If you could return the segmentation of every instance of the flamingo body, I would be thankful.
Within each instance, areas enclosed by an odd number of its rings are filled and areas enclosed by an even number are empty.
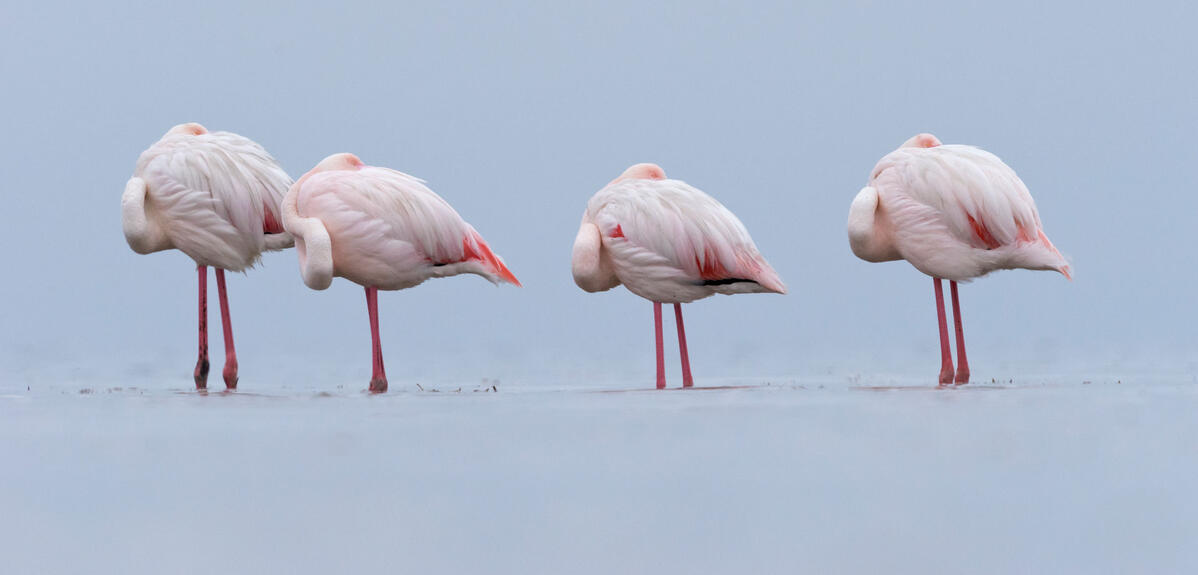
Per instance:
[[[658,303],[687,303],[716,294],[759,293],[785,293],[786,289],[779,277],[758,251],[747,230],[735,215],[712,197],[682,181],[667,179],[660,177],[621,177],[604,187],[589,200],[574,246],[572,268],[576,283],[587,292],[603,291],[621,284],[635,294]]]
[[[283,210],[283,226],[296,237],[302,274],[307,285],[315,289],[324,289],[336,275],[362,285],[385,290],[412,288],[430,278],[470,273],[479,275],[494,283],[506,282],[519,285],[518,281],[475,230],[443,199],[428,188],[422,180],[396,170],[363,165],[351,154],[334,155],[298,180],[286,197]]]
[[[284,233],[278,221],[282,199],[291,184],[291,178],[260,145],[242,136],[228,132],[209,133],[199,124],[183,124],[174,128],[141,154],[122,198],[122,221],[124,233],[131,248],[142,254],[174,248],[184,252],[200,265],[240,272],[257,263],[263,251],[284,249],[292,245],[292,238]]]
[[[868,186],[859,192],[850,209],[848,228],[851,248],[858,257],[871,262],[905,259],[926,275],[957,281],[967,281],[1001,269],[1055,270],[1069,277],[1071,267],[1045,234],[1033,198],[1015,172],[995,155],[973,146],[933,144],[918,137],[882,158],[873,169]]]

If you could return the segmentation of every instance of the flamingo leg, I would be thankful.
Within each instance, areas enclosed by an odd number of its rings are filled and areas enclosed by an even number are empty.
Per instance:
[[[199,336],[198,357],[194,373],[194,379],[197,391],[206,389],[206,383],[210,365],[208,357],[207,312],[206,300],[207,290],[207,267],[203,265],[197,265],[198,287],[198,307],[199,325],[198,332]]]
[[[369,390],[374,393],[386,392],[388,388],[383,362],[379,332],[379,324],[377,308],[377,288],[371,287],[365,287],[370,325],[372,334],[372,358],[373,370]]]
[[[682,312],[680,302],[674,304],[682,369],[683,383],[684,388],[693,386],[693,380],[690,367],[689,358]]]
[[[225,351],[226,362],[222,373],[227,389],[236,389],[238,381],[238,364],[234,344],[229,307],[227,296],[224,270],[220,268],[214,268],[218,290],[218,295],[221,314]]]
[[[936,301],[942,357],[942,365],[939,377],[939,382],[941,385],[952,384],[954,378],[952,357],[951,357],[942,284],[941,278],[933,278]]]
[[[662,328],[662,304],[654,301],[655,336],[656,348],[656,389],[664,389],[666,385],[664,366],[663,333]]]
[[[958,290],[957,281],[950,281],[950,287],[955,327],[957,358],[957,369],[955,379],[955,383],[959,385],[969,383],[970,372],[967,360],[963,332],[963,326],[958,296]]]

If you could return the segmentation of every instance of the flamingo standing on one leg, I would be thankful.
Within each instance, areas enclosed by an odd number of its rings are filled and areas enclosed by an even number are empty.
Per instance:
[[[480,236],[447,202],[428,188],[422,180],[391,169],[364,165],[355,155],[344,153],[327,157],[292,185],[283,202],[283,227],[295,236],[302,278],[310,289],[325,290],[336,275],[364,286],[371,329],[373,373],[369,389],[373,392],[385,392],[388,386],[383,364],[377,309],[377,289],[396,290],[413,287],[430,278],[472,273],[496,283],[521,284]]]
[[[284,232],[277,218],[282,199],[292,180],[259,144],[229,131],[210,133],[198,123],[177,125],[139,156],[134,176],[128,181],[122,199],[122,225],[127,242],[136,253],[144,254],[176,248],[196,260],[199,290],[199,355],[194,373],[196,389],[205,389],[209,369],[207,335],[207,266],[214,266],[218,289],[226,355],[223,377],[228,389],[236,389],[238,370],[223,270],[242,271],[256,264],[264,250],[281,250],[293,245],[292,237]]]
[[[682,315],[681,305],[716,294],[759,293],[787,293],[779,277],[758,251],[747,230],[735,215],[712,197],[682,181],[666,179],[664,171],[654,164],[636,164],[590,198],[573,248],[572,269],[576,284],[587,292],[605,291],[622,284],[632,292],[653,302],[657,368],[656,385],[659,390],[665,386],[661,303],[673,303],[679,342],[684,388],[693,386]]]
[[[1033,198],[1014,171],[993,154],[969,145],[942,145],[935,136],[920,133],[880,160],[872,171],[869,185],[862,189],[851,204],[848,221],[849,242],[855,255],[869,262],[879,262],[905,259],[920,271],[933,277],[941,346],[940,384],[967,384],[970,374],[965,348],[957,285],[999,269],[1055,270],[1070,279],[1070,266],[1044,233]],[[954,375],[941,279],[949,279],[955,327],[958,367]]]

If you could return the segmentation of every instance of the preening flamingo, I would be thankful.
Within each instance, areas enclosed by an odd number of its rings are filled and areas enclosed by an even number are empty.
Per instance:
[[[636,164],[589,199],[573,248],[572,271],[576,284],[587,292],[605,291],[622,284],[631,292],[653,302],[657,366],[656,385],[659,390],[665,386],[662,322],[662,303],[673,303],[679,342],[684,387],[693,387],[681,305],[716,294],[761,293],[787,293],[779,277],[758,251],[747,230],[735,215],[712,197],[682,181],[667,179],[663,170],[655,164]]]
[[[372,341],[373,372],[369,390],[379,393],[388,390],[380,342],[377,308],[377,289],[396,290],[413,287],[430,278],[472,273],[496,283],[521,284],[478,233],[450,205],[414,176],[386,168],[366,166],[354,154],[342,153],[329,156],[294,183],[283,201],[283,227],[295,237],[302,279],[309,288],[325,290],[336,275],[365,286]]]
[[[254,265],[264,250],[281,250],[293,245],[291,236],[285,233],[277,218],[283,197],[292,181],[261,145],[229,131],[210,133],[198,123],[176,125],[140,155],[132,178],[128,181],[122,199],[122,225],[127,242],[135,252],[142,254],[177,248],[196,261],[199,290],[199,355],[193,375],[197,389],[205,389],[209,367],[207,337],[207,266],[215,267],[226,353],[223,377],[228,389],[237,387],[238,368],[223,270],[242,271]]]
[[[939,384],[968,383],[970,373],[966,355],[957,285],[996,270],[1018,268],[1056,271],[1070,279],[1070,265],[1044,233],[1033,198],[1015,172],[995,155],[970,145],[944,145],[931,134],[918,134],[881,159],[872,170],[869,185],[862,189],[851,204],[848,220],[849,243],[855,255],[871,263],[904,259],[933,279],[941,345],[942,364]],[[956,337],[958,367],[955,374],[949,344],[941,278],[950,280]]]

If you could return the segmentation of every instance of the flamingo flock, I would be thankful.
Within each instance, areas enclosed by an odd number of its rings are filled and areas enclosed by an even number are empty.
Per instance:
[[[263,252],[296,247],[301,279],[311,289],[324,290],[339,276],[364,287],[371,335],[372,369],[369,390],[378,394],[388,389],[379,334],[378,292],[412,288],[430,279],[472,273],[496,284],[522,285],[481,235],[421,179],[392,169],[367,165],[352,153],[331,154],[295,182],[259,144],[231,132],[209,132],[197,123],[177,125],[141,154],[122,197],[122,224],[128,245],[140,255],[176,248],[195,260],[198,280],[199,347],[194,376],[196,389],[206,389],[209,367],[207,325],[207,267],[214,267],[224,336],[226,388],[236,389],[238,372],[224,272],[253,268]],[[868,262],[904,260],[933,279],[941,348],[940,386],[968,384],[969,376],[957,284],[1002,269],[1050,270],[1070,278],[1070,265],[1046,236],[1031,195],[1014,171],[995,155],[970,145],[943,145],[934,135],[919,134],[879,160],[849,209],[848,238],[853,254]],[[588,199],[573,247],[571,265],[574,282],[586,292],[606,291],[621,285],[653,303],[656,353],[656,388],[666,388],[661,304],[673,304],[684,388],[694,386],[681,305],[716,294],[787,293],[785,284],[759,251],[742,222],[716,199],[681,180],[668,179],[660,166],[644,163],[630,167]],[[956,368],[951,353],[942,281],[949,280],[955,330]]]

